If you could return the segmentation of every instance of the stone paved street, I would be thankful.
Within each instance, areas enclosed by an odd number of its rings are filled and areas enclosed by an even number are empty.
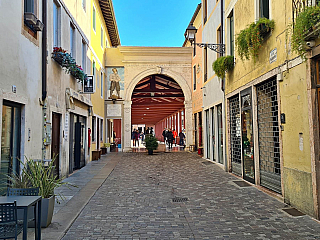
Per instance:
[[[281,210],[287,205],[253,187],[239,188],[233,181],[239,179],[225,172],[218,166],[214,164],[202,164],[205,160],[192,153],[182,152],[180,153],[162,153],[151,156],[141,153],[124,153],[114,169],[106,180],[97,191],[74,222],[64,237],[63,240],[76,239],[238,239],[320,239],[320,224],[309,216],[295,217],[290,216]],[[188,202],[171,202],[174,197],[188,197]],[[45,234],[42,239],[46,239]]]

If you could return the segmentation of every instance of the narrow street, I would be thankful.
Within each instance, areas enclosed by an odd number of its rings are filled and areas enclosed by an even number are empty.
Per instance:
[[[62,240],[81,239],[197,239],[320,239],[320,232],[319,223],[308,216],[293,217],[281,210],[289,206],[262,192],[253,186],[245,187],[240,187],[233,181],[243,181],[223,171],[218,165],[210,163],[194,154],[185,152],[178,153],[161,153],[151,156],[144,153],[117,153],[118,162],[105,180],[82,210],[65,235]],[[104,166],[108,166],[110,161],[105,164],[100,164],[95,170],[101,169],[99,176],[103,176]],[[188,198],[183,202],[172,202],[178,198]],[[46,234],[50,232],[50,226],[43,234],[43,239],[47,239]],[[56,225],[55,214],[51,230]],[[114,155],[108,154],[107,158]]]

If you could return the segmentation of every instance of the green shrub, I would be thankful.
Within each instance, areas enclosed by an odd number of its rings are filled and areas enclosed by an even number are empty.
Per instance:
[[[157,138],[151,134],[147,134],[145,138],[145,143],[147,151],[148,150],[156,150],[158,146]]]
[[[306,53],[305,47],[306,43],[305,38],[307,34],[311,31],[313,31],[317,23],[319,28],[320,16],[320,7],[319,5],[311,7],[308,7],[303,11],[299,13],[295,21],[294,27],[291,40],[292,40],[292,50],[300,55],[305,56],[305,51]],[[291,30],[292,26],[292,25],[288,26]]]

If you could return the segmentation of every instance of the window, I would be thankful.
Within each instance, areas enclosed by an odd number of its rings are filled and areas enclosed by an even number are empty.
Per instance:
[[[92,117],[92,134],[91,132],[92,136],[92,142],[95,142],[96,140],[96,117]]]
[[[208,81],[207,80],[207,47],[205,47],[204,50],[204,82]]]
[[[92,65],[92,69],[93,81],[94,83],[93,82],[94,88],[94,92],[96,89],[96,74],[95,61],[93,59]]]
[[[59,21],[60,8],[54,1],[53,4],[53,46],[55,47],[59,47],[60,40],[60,36]]]
[[[229,26],[229,40],[230,52],[229,52],[231,56],[234,56],[234,20],[233,11],[232,11],[229,16],[228,18]]]
[[[34,0],[24,0],[24,12],[33,13],[35,13],[34,8]]]
[[[96,11],[94,5],[93,8],[93,29],[96,33]]]
[[[217,38],[217,44],[221,44],[222,43],[222,39],[221,26],[217,29],[217,36],[216,34]],[[217,56],[218,58],[222,56],[222,54],[221,53],[217,53]]]
[[[87,49],[86,44],[83,40],[82,42],[82,67],[85,72],[86,70],[86,57]]]
[[[85,11],[86,9],[86,0],[82,0],[82,6]]]
[[[260,1],[259,4],[259,17],[261,18],[265,18],[269,19],[269,0],[258,0]]]
[[[193,77],[194,85],[194,89],[192,90],[196,90],[196,64],[193,68]]]
[[[74,45],[75,37],[75,30],[74,26],[70,23],[70,53],[73,58],[75,58],[75,49]]]
[[[205,24],[207,20],[207,0],[204,0],[203,3],[203,24]]]
[[[101,70],[100,83],[101,96],[103,99],[103,73]]]
[[[103,29],[101,26],[101,46],[103,49],[103,43],[104,41],[103,42],[104,38],[103,34],[104,36]]]
[[[193,56],[196,56],[196,44],[193,44],[194,46],[193,52]],[[196,37],[195,35],[194,42],[195,43],[196,43]]]

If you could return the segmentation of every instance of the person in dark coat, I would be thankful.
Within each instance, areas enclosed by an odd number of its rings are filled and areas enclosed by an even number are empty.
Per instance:
[[[170,128],[167,134],[167,138],[169,145],[169,149],[172,149],[172,144],[174,139],[173,134]]]
[[[164,142],[166,145],[167,141],[167,130],[165,127],[162,133],[163,138],[164,136]]]
[[[179,133],[179,137],[180,139],[179,144],[180,146],[184,146],[185,144],[184,143],[185,135],[182,131]]]

